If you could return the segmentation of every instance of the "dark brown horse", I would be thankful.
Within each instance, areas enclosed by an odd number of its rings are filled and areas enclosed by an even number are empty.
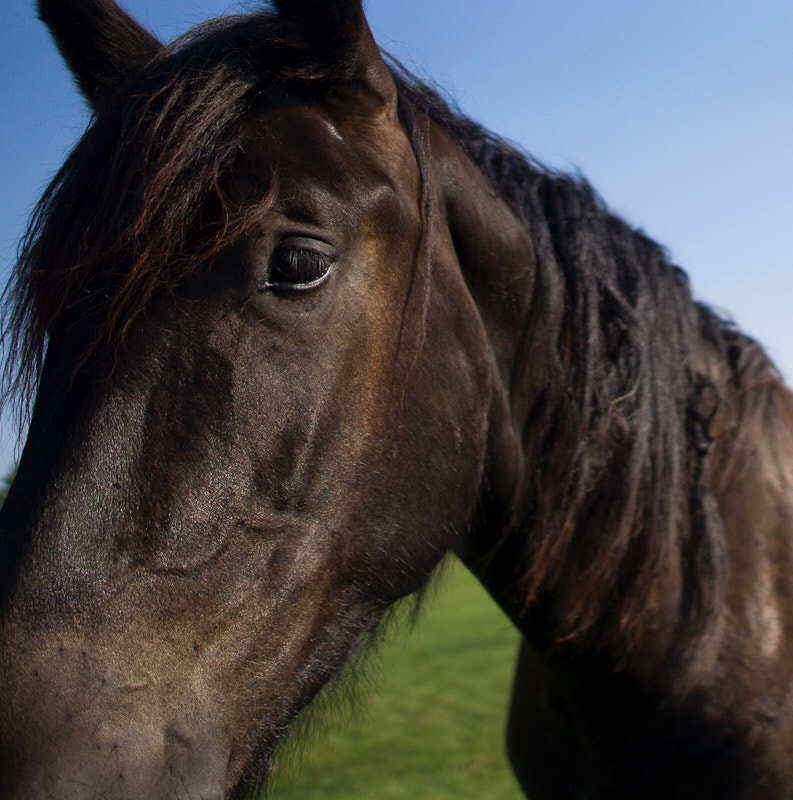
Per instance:
[[[95,112],[92,124],[48,189],[33,218],[6,301],[7,388],[35,401],[19,473],[3,510],[0,567],[0,800],[235,798],[263,772],[290,721],[374,631],[390,604],[421,587],[447,551],[459,553],[524,635],[508,729],[511,763],[532,800],[573,798],[793,798],[793,401],[760,347],[691,298],[687,280],[658,246],[609,213],[584,182],[540,168],[382,58],[356,0],[277,0],[277,10],[211,23],[166,49],[109,0],[39,0],[39,10]]]

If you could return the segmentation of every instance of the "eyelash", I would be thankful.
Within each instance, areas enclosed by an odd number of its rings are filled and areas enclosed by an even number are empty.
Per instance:
[[[268,290],[293,292],[306,291],[316,288],[323,283],[330,273],[333,265],[332,261],[328,256],[313,249],[304,247],[280,247],[273,252],[268,268],[267,279],[260,291]]]

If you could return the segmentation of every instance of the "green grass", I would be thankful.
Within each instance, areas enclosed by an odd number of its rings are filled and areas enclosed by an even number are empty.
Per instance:
[[[506,762],[503,732],[518,635],[475,580],[457,564],[443,576],[437,598],[427,598],[418,623],[411,631],[406,624],[396,625],[372,661],[356,713],[346,720],[328,722],[320,735],[310,737],[301,758],[279,759],[269,797],[273,800],[466,800],[519,800],[523,798]]]

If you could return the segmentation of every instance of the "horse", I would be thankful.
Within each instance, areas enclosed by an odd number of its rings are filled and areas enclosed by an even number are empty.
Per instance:
[[[447,554],[458,554],[522,634],[507,728],[507,752],[522,789],[534,800],[577,798],[790,798],[793,794],[793,397],[760,345],[692,296],[687,277],[655,242],[612,214],[584,179],[546,169],[461,113],[379,51],[358,0],[276,0],[274,9],[208,22],[166,47],[111,0],[38,0],[39,12],[93,111],[92,121],[36,207],[4,300],[5,395],[31,414],[28,437],[0,521],[0,799],[238,798],[258,788],[291,721],[379,630],[394,603],[420,590]]]

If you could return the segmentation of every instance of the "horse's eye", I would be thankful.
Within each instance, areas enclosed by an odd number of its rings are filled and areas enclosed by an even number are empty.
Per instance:
[[[315,288],[321,284],[329,274],[332,266],[332,260],[326,255],[313,249],[302,247],[288,247],[284,246],[275,250],[270,260],[267,283],[265,288],[278,289],[289,291],[303,291]]]

